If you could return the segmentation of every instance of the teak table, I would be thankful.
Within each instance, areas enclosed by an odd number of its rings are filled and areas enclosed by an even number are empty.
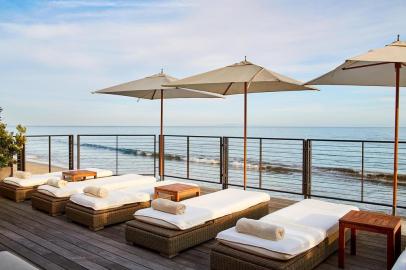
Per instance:
[[[351,254],[356,256],[356,231],[360,230],[383,234],[387,235],[387,269],[391,269],[396,258],[400,255],[401,249],[401,219],[398,217],[382,214],[374,213],[363,211],[356,211],[352,210],[339,220],[339,259],[338,263],[340,268],[344,268],[345,244],[345,229],[351,229]]]
[[[93,171],[83,170],[76,170],[72,171],[68,171],[62,172],[62,178],[73,182],[85,180],[88,176],[89,177],[97,178],[97,173]]]
[[[155,187],[155,191],[154,198],[159,198],[160,193],[165,194],[166,194],[171,196],[171,200],[178,202],[182,199],[184,198],[196,196],[200,196],[200,187],[191,185],[176,183],[174,184],[167,185]]]

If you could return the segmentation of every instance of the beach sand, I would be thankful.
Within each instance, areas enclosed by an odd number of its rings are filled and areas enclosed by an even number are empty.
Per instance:
[[[26,171],[31,173],[34,174],[40,174],[47,173],[49,172],[49,168],[47,164],[43,164],[34,162],[26,161]],[[56,166],[52,166],[51,169],[52,172],[63,171],[69,170],[66,168]],[[18,170],[17,169],[15,165],[14,167],[14,171]]]

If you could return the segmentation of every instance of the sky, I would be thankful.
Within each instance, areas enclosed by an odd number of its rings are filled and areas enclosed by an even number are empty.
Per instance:
[[[395,40],[397,34],[406,39],[405,1],[349,1],[237,0],[212,1],[208,0],[174,1],[164,0],[138,1],[110,0],[88,0],[0,1],[0,107],[4,108],[3,117],[8,124],[41,125],[159,125],[159,102],[107,95],[94,95],[92,91],[158,73],[163,68],[165,72],[175,77],[180,78],[239,62],[246,56],[249,61],[290,77],[306,82],[341,64],[345,59],[388,44]],[[383,87],[336,87],[319,86],[320,92],[290,92],[251,94],[248,98],[248,122],[252,126],[394,126],[394,89]],[[221,100],[168,100],[165,104],[165,121],[167,125],[241,125],[243,118],[243,96],[237,95]],[[406,127],[406,97],[401,96],[400,124]]]

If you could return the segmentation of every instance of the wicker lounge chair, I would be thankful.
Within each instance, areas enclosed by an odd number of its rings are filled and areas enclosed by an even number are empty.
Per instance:
[[[308,270],[313,269],[338,249],[338,226],[334,225],[329,228],[324,238],[321,238],[319,243],[312,245],[307,249],[304,241],[298,241],[301,251],[294,255],[289,255],[284,253],[280,253],[280,250],[265,250],[258,246],[253,245],[254,242],[247,242],[246,238],[240,242],[235,238],[236,232],[234,228],[229,229],[225,232],[221,232],[217,238],[219,241],[212,249],[210,255],[210,266],[212,270],[263,270],[267,269],[280,270]],[[317,231],[327,224],[335,224],[335,218],[338,221],[340,215],[348,210],[349,212],[353,207],[322,202],[314,200],[306,200],[299,203],[265,216],[262,220],[270,220],[271,223],[278,224],[278,220],[286,220],[291,215],[288,223],[299,225],[300,229],[314,223],[318,216],[324,218],[323,225],[317,228]],[[318,203],[325,209],[320,211],[316,210]],[[341,208],[334,212],[334,205]],[[349,231],[346,234],[347,241],[350,238]],[[308,238],[307,234],[303,233],[303,239]],[[306,207],[311,210],[307,215]],[[256,237],[248,236],[255,241]],[[329,216],[329,212],[333,215]],[[285,235],[285,238],[290,236]]]
[[[58,216],[64,214],[66,205],[69,200],[69,197],[57,197],[45,194],[38,191],[35,191],[32,195],[31,202],[32,208],[38,210],[45,212],[52,216]]]
[[[33,193],[31,201],[33,208],[47,213],[52,216],[57,216],[65,213],[65,207],[72,195],[76,194],[83,193],[83,189],[87,186],[102,186],[107,189],[110,190],[127,187],[142,185],[156,183],[156,178],[149,176],[145,176],[134,174],[129,174],[125,175],[99,178],[78,182],[70,182],[65,188],[57,188],[46,185],[38,187],[37,191]]]
[[[28,199],[30,199],[33,193],[37,188],[39,186],[27,187],[22,187],[2,182],[0,184],[0,195],[16,202],[22,202]]]
[[[150,207],[150,202],[154,192],[154,187],[178,182],[168,180],[136,186],[135,186],[109,191],[109,194],[107,198],[98,198],[82,194],[76,194],[71,196],[65,207],[66,216],[69,220],[89,227],[89,229],[95,231],[103,229],[106,226],[124,222],[133,219],[134,212],[140,209]]]
[[[231,213],[212,219],[188,229],[180,229],[164,227],[158,224],[152,224],[148,221],[135,219],[126,223],[126,239],[128,243],[143,246],[157,251],[163,256],[171,258],[177,255],[179,252],[209,240],[214,238],[219,232],[230,227],[234,226],[238,219],[243,217],[256,218],[260,218],[268,213],[269,205],[269,196],[263,193],[250,191],[250,193],[257,193],[262,195],[261,201],[238,211],[232,211]],[[191,201],[205,197],[210,200],[213,193],[184,201],[185,204]],[[229,190],[223,190],[215,193],[226,195]],[[238,190],[240,195],[247,191]],[[238,201],[242,197],[233,197]],[[227,200],[227,195],[223,197]],[[218,205],[219,209],[222,206]]]
[[[138,210],[143,208],[150,207],[150,201],[123,205],[123,206],[108,209],[104,210],[95,210],[91,208],[82,206],[69,201],[66,205],[65,209],[68,220],[87,226],[90,230],[95,231],[101,230],[106,226],[124,222],[132,219],[134,212]]]
[[[1,182],[0,183],[0,195],[4,197],[12,200],[16,202],[22,202],[25,200],[30,199],[35,190],[41,185],[45,184],[50,178],[56,177],[61,178],[63,173],[59,172],[56,172],[54,173],[50,173],[38,175],[33,175],[27,179],[21,179],[13,177],[8,177]]]

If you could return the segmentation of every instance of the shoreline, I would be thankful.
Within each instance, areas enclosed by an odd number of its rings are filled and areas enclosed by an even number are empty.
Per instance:
[[[26,161],[26,171],[31,173],[34,174],[40,174],[49,173],[49,168],[47,164],[40,163],[38,162]],[[51,172],[65,171],[69,169],[57,166],[51,166]],[[16,165],[14,165],[14,171],[18,170],[17,169]]]

